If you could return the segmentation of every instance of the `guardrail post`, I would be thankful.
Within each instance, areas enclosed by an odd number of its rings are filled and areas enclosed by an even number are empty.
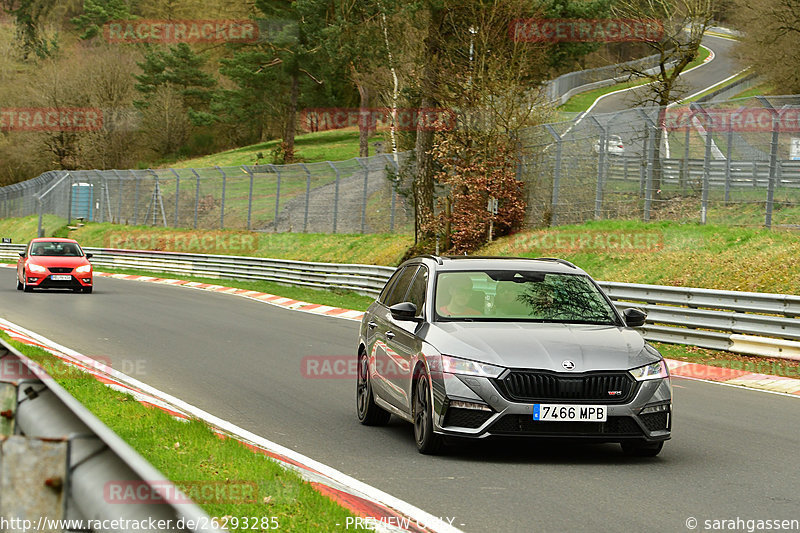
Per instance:
[[[179,227],[179,208],[180,186],[180,177],[178,173],[172,168],[168,169],[175,175],[176,179],[175,205],[174,220],[173,227]]]
[[[310,192],[311,182],[311,174],[309,170],[304,163],[300,163],[300,164],[306,173],[306,189],[305,208],[304,215],[303,234],[307,231],[308,218],[309,212]]]
[[[595,210],[594,216],[595,220],[601,220],[603,197],[603,187],[608,139],[607,130],[594,115],[590,117],[601,132],[601,136],[599,141],[597,181],[596,187]]]
[[[198,209],[199,205],[200,185],[200,176],[193,167],[191,170],[194,175],[195,175],[196,179],[195,195],[194,216],[194,221],[193,226],[196,230],[198,226]]]
[[[242,169],[249,175],[249,190],[248,203],[247,226],[247,230],[250,231],[251,229],[251,219],[252,207],[253,193],[254,177],[253,173],[249,167],[245,165],[242,165]]]
[[[219,171],[222,176],[222,187],[221,202],[220,225],[220,229],[224,229],[224,219],[225,203],[226,181],[226,173],[218,166],[213,167],[218,171]]]
[[[366,220],[366,216],[367,196],[368,198],[367,189],[368,185],[369,171],[368,164],[365,164],[362,160],[362,158],[356,158],[357,162],[363,167],[364,171],[364,182],[362,203],[361,224],[361,234],[365,233]]]
[[[335,193],[334,197],[333,214],[333,234],[337,233],[338,202],[339,198],[339,187],[340,173],[339,169],[335,166],[333,162],[328,161],[329,165],[332,167],[335,172],[336,176],[335,181]]]
[[[555,166],[553,176],[553,185],[551,201],[551,215],[550,226],[558,226],[558,213],[559,191],[562,162],[563,144],[563,139],[550,124],[546,124],[545,126],[556,142],[556,149]]]

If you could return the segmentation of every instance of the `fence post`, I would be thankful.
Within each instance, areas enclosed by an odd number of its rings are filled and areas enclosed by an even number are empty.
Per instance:
[[[116,217],[117,223],[121,223],[122,218],[121,217],[121,213],[123,190],[123,182],[121,176],[117,170],[112,170],[117,179],[118,185],[118,191],[117,212]],[[113,223],[113,216],[112,221]]]
[[[307,233],[307,228],[309,212],[310,193],[311,181],[311,175],[310,171],[304,163],[300,163],[300,164],[306,173],[306,190],[305,207],[304,216],[303,233]]]
[[[779,114],[765,97],[757,96],[758,101],[771,112],[772,120],[772,127],[770,148],[769,171],[767,195],[765,213],[765,226],[771,229],[774,197],[775,184],[777,176],[777,162],[779,134]]]
[[[134,225],[138,225],[138,203],[139,197],[140,179],[138,175],[134,173],[135,184],[135,188],[134,211]]]
[[[224,229],[224,219],[225,203],[226,181],[226,173],[218,166],[213,167],[218,171],[219,171],[222,177],[222,187],[221,204],[220,225],[220,229]]]
[[[686,125],[684,150],[683,169],[681,176],[681,185],[682,194],[686,195],[690,176],[690,171],[689,160],[690,162],[691,126],[692,118],[694,115],[694,110],[690,110],[688,121]]]
[[[361,224],[361,234],[365,234],[366,218],[367,190],[368,185],[369,171],[368,164],[365,164],[362,160],[362,158],[356,158],[357,162],[364,168],[364,182],[362,203]]]
[[[729,203],[730,199],[731,175],[731,162],[732,152],[733,132],[733,128],[730,124],[728,125],[726,159],[725,174],[724,202],[726,206]]]
[[[644,119],[645,126],[647,133],[646,180],[644,186],[645,200],[643,218],[645,222],[650,220],[652,199],[652,192],[653,169],[655,154],[656,129],[658,126],[647,114],[643,109],[639,108],[640,113]]]
[[[279,231],[278,230],[279,204],[280,199],[281,177],[280,169],[277,166],[270,164],[269,167],[275,172],[277,176],[276,193],[275,208],[274,213],[274,221],[273,223],[275,232]]]
[[[339,185],[340,173],[339,169],[335,166],[333,162],[328,161],[329,165],[332,167],[335,172],[336,176],[335,181],[335,191],[333,211],[333,234],[337,233],[337,221],[338,211],[339,189]]]
[[[175,175],[176,179],[175,205],[174,210],[175,210],[174,215],[174,222],[173,227],[179,227],[179,219],[178,215],[179,211],[179,206],[180,184],[180,177],[178,173],[172,168],[169,169]]]
[[[71,174],[67,173],[69,179],[67,183],[68,187],[67,186],[68,192],[68,214],[67,218],[68,218],[67,224],[69,225],[71,224],[72,208],[72,202],[73,198],[72,193],[72,178]]]
[[[98,222],[104,222],[104,210],[105,204],[104,200],[105,192],[105,182],[102,175],[99,170],[95,170],[95,172],[99,177],[99,194],[100,196],[98,205],[99,213],[99,218]]]
[[[251,229],[251,219],[252,207],[253,193],[254,177],[253,173],[249,167],[245,165],[242,165],[242,169],[249,175],[249,190],[248,203],[247,226],[247,230],[250,231]]]
[[[198,225],[198,212],[199,204],[200,182],[200,177],[196,170],[193,167],[191,170],[194,175],[195,175],[196,179],[195,195],[194,216],[194,229],[197,229]]]
[[[552,227],[558,225],[558,213],[559,191],[562,161],[562,157],[563,139],[550,124],[546,124],[545,126],[556,141],[556,153],[555,166],[553,176],[553,186],[551,202],[551,217],[550,226]]]
[[[603,196],[603,187],[606,156],[608,141],[607,128],[604,127],[594,115],[590,117],[601,131],[601,136],[599,140],[597,182],[596,187],[595,210],[594,217],[596,221],[601,219]]]
[[[707,123],[705,141],[705,147],[702,190],[701,211],[701,224],[706,224],[707,220],[708,201],[711,166],[711,148],[713,140],[712,136],[713,130],[713,121],[709,120]]]

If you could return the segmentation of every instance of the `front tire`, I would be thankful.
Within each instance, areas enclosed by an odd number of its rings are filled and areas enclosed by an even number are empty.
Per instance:
[[[443,442],[443,436],[434,433],[433,429],[432,396],[430,392],[429,382],[427,373],[424,369],[418,376],[414,394],[414,408],[413,413],[415,441],[419,452],[425,454],[437,454],[441,449]]]
[[[663,447],[664,441],[654,442],[649,442],[641,440],[643,441],[625,441],[621,443],[622,450],[627,455],[635,457],[654,457],[659,454]]]
[[[93,287],[91,286],[86,286],[88,287],[83,287],[83,292],[89,294],[93,292]]]
[[[23,290],[23,285],[21,281],[17,278],[17,282],[16,289],[19,290]]]
[[[373,393],[371,387],[368,358],[365,353],[361,352],[358,357],[358,371],[356,397],[357,408],[357,412],[359,420],[363,425],[374,426],[379,426],[388,424],[391,414],[378,406],[374,401]]]
[[[27,284],[27,282],[23,282],[23,291],[27,293],[33,292],[33,287]]]

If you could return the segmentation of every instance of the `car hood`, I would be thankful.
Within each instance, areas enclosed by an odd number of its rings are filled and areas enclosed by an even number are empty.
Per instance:
[[[624,327],[600,325],[503,322],[484,323],[444,322],[433,325],[426,333],[425,340],[443,354],[489,363],[508,368],[533,368],[564,372],[562,361],[569,360],[575,364],[573,372],[631,369],[656,361],[659,357],[653,348],[645,349],[645,341],[636,330]]]
[[[29,257],[27,262],[39,265],[46,267],[70,267],[75,268],[89,263],[87,259],[83,256],[37,256],[33,257]]]

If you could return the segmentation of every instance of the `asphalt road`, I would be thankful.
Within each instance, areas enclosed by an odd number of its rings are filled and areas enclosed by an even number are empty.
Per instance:
[[[681,97],[685,97],[710,86],[727,78],[740,70],[741,66],[737,63],[732,55],[732,49],[736,42],[732,40],[706,35],[701,43],[714,51],[715,57],[713,61],[679,77],[679,82],[677,88],[678,93]],[[592,114],[598,114],[619,111],[640,105],[641,97],[637,96],[638,90],[632,90],[619,93],[603,98],[592,110]]]
[[[418,506],[436,516],[455,517],[455,524],[466,531],[687,531],[686,519],[696,517],[701,532],[706,519],[800,519],[800,469],[797,458],[800,442],[800,399],[686,380],[676,380],[674,437],[656,459],[631,459],[622,455],[617,445],[549,445],[526,442],[482,442],[453,449],[448,456],[430,457],[416,453],[410,425],[396,421],[381,429],[358,425],[354,403],[355,381],[348,379],[309,379],[301,373],[301,360],[308,355],[353,356],[357,331],[356,322],[290,311],[236,297],[176,287],[99,278],[93,295],[50,292],[23,293],[14,289],[13,270],[0,268],[0,316],[88,355],[111,357],[112,366],[248,430],[310,456]]]

